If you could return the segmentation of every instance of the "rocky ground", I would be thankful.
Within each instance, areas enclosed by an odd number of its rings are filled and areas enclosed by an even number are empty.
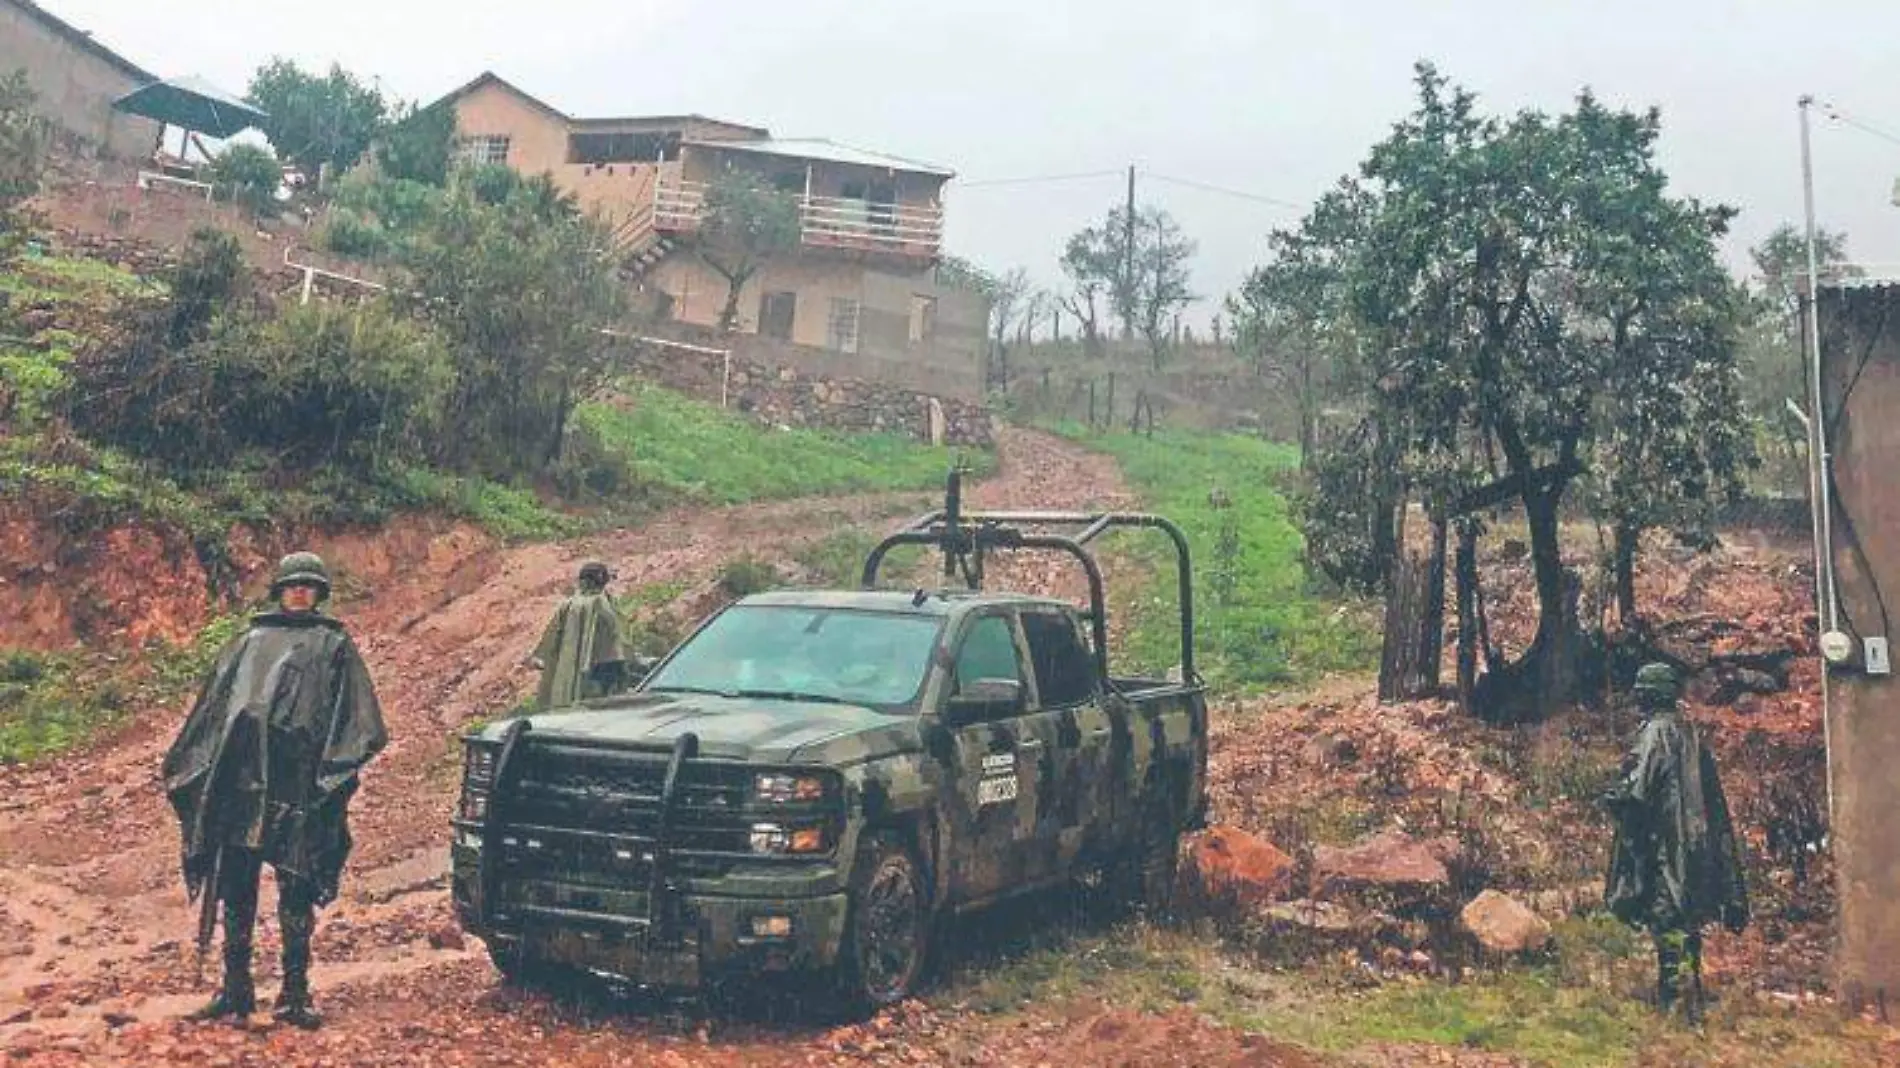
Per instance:
[[[321,917],[315,983],[331,1024],[319,1033],[187,1024],[176,1018],[210,994],[191,972],[189,912],[175,873],[175,832],[154,777],[177,713],[158,709],[91,753],[35,767],[0,769],[0,1050],[18,1063],[174,1065],[804,1065],[808,1064],[1237,1065],[1612,1063],[1510,1047],[1488,1019],[1457,1030],[1363,1024],[1400,998],[1427,1004],[1496,994],[1494,1013],[1535,1015],[1537,1001],[1601,987],[1610,1020],[1632,1020],[1643,962],[1616,960],[1597,981],[1570,940],[1593,901],[1608,834],[1592,806],[1630,721],[1616,712],[1568,716],[1536,729],[1498,732],[1472,725],[1445,701],[1377,706],[1363,680],[1339,680],[1301,694],[1218,700],[1212,768],[1218,832],[1192,844],[1186,929],[1108,925],[1058,900],[969,921],[929,997],[867,1021],[837,1021],[818,1006],[759,990],[709,1002],[679,1002],[599,983],[551,996],[503,988],[480,947],[457,932],[447,904],[444,836],[456,782],[453,737],[469,721],[506,712],[534,680],[520,664],[581,558],[608,559],[623,589],[667,587],[684,616],[710,608],[723,565],[745,554],[790,559],[836,529],[879,529],[932,504],[923,496],[878,496],[673,514],[645,527],[565,544],[502,548],[448,531],[405,552],[427,566],[374,570],[390,578],[340,607],[367,655],[391,724],[392,747],[368,772],[353,822],[358,846],[341,901]],[[1802,1063],[1823,993],[1831,875],[1824,855],[1787,845],[1819,741],[1811,678],[1790,658],[1787,679],[1741,678],[1728,652],[1805,651],[1806,594],[1786,548],[1736,546],[1707,558],[1658,549],[1643,575],[1645,604],[1675,624],[1663,637],[1699,667],[1695,714],[1714,730],[1737,812],[1756,856],[1757,924],[1746,936],[1711,940],[1709,978],[1726,1010],[1746,1016],[1709,1039],[1659,1027],[1642,1033],[1643,1063]],[[1110,462],[1045,436],[1012,430],[1002,438],[1000,472],[974,492],[978,506],[1060,508],[1128,503]],[[1895,1036],[1883,1027],[1825,1025],[1828,1058],[1843,1063],[1900,1063]],[[1524,614],[1504,558],[1495,620],[1507,639]],[[262,992],[274,994],[276,936],[267,894],[259,937]],[[1010,586],[1073,592],[1073,576],[1031,567],[1001,577]],[[1761,1037],[1760,1014],[1795,1030]]]

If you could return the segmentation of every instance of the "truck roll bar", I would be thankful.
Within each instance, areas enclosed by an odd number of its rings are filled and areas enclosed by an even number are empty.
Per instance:
[[[1162,516],[1143,513],[1078,513],[1047,511],[965,512],[961,500],[962,468],[953,469],[947,479],[945,508],[922,516],[882,540],[867,556],[860,585],[874,590],[882,562],[891,549],[906,545],[935,546],[943,553],[943,574],[947,580],[961,575],[968,590],[982,590],[985,554],[992,550],[1038,550],[1060,552],[1080,561],[1088,580],[1091,605],[1090,617],[1097,659],[1104,678],[1108,678],[1106,607],[1102,570],[1087,546],[1106,531],[1121,528],[1160,530],[1170,538],[1177,560],[1182,682],[1190,686],[1200,683],[1194,665],[1192,565],[1190,548],[1185,534],[1176,523]],[[1069,528],[1077,533],[1025,532],[1025,527]]]

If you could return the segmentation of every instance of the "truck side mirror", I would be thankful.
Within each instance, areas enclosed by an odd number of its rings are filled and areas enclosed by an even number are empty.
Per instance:
[[[948,726],[959,727],[991,718],[1013,714],[1021,709],[1024,698],[1022,685],[1019,680],[999,678],[982,678],[961,686],[947,701],[943,718]]]
[[[643,681],[659,663],[657,658],[642,656],[634,656],[624,661],[624,671],[629,684],[636,684]]]

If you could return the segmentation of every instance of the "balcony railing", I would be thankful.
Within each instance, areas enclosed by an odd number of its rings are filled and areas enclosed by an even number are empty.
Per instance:
[[[929,258],[939,255],[942,241],[943,215],[941,207],[923,207],[843,198],[789,194],[799,207],[802,243],[809,247],[847,249]],[[655,188],[652,223],[656,231],[688,234],[697,229],[703,215],[707,184],[676,180],[660,182]]]

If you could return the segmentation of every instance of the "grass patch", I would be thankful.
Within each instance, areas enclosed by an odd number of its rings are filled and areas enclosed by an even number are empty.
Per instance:
[[[177,528],[197,539],[220,544],[233,525],[309,524],[319,526],[378,525],[402,510],[431,510],[466,519],[501,538],[512,540],[561,537],[581,530],[580,521],[545,506],[530,492],[479,479],[453,476],[421,468],[407,468],[368,478],[337,471],[318,472],[298,487],[269,489],[253,471],[229,470],[187,487],[115,449],[73,439],[52,443],[40,438],[0,438],[0,495],[32,496],[61,503],[50,510],[77,532],[130,520]]]
[[[1535,968],[1513,968],[1456,984],[1434,979],[1408,979],[1373,984],[1328,956],[1292,970],[1249,967],[1214,938],[1137,922],[1101,931],[1042,921],[1001,941],[973,936],[966,941],[1015,947],[980,951],[958,962],[948,980],[932,997],[937,1003],[1002,1017],[1069,1002],[1099,1002],[1161,1014],[1187,1003],[1226,1026],[1331,1053],[1349,1054],[1376,1045],[1414,1045],[1486,1050],[1550,1068],[1609,1068],[1640,1063],[1697,1066],[1752,1064],[1847,1065],[1877,1062],[1885,1032],[1825,1009],[1779,1012],[1765,1009],[1745,992],[1726,990],[1700,1032],[1661,1017],[1638,995],[1654,978],[1647,939],[1605,915],[1559,924],[1556,962]]]
[[[20,302],[73,301],[96,303],[126,297],[161,294],[166,290],[164,286],[101,260],[29,255],[15,263],[13,270],[0,276],[0,291],[11,293]]]
[[[396,503],[402,507],[441,511],[467,520],[506,540],[531,540],[563,537],[582,531],[584,523],[544,505],[528,491],[482,479],[456,476],[421,468],[408,468],[397,474],[393,482],[401,491]]]
[[[1348,605],[1324,602],[1315,595],[1304,572],[1301,537],[1274,478],[1297,464],[1297,449],[1242,436],[1169,430],[1148,437],[1117,433],[1093,434],[1067,427],[1064,433],[1113,455],[1148,507],[1182,525],[1194,554],[1197,655],[1200,673],[1218,688],[1247,690],[1372,666],[1378,654],[1377,630]],[[1179,659],[1171,551],[1146,535],[1126,551],[1154,576],[1153,590],[1132,605],[1135,617],[1124,652],[1143,671],[1162,671]]]
[[[639,482],[683,501],[721,505],[837,493],[926,489],[940,486],[958,451],[921,445],[901,435],[850,435],[808,430],[772,430],[721,409],[651,385],[633,383],[624,388],[631,403],[625,406],[595,403],[582,406],[575,417],[609,449],[625,457]],[[994,468],[994,458],[986,452],[968,456],[980,473]]]
[[[24,763],[44,759],[81,747],[141,709],[169,708],[193,697],[221,647],[245,627],[247,617],[240,614],[215,618],[191,641],[183,644],[153,643],[139,655],[127,658],[98,653],[38,654],[21,651],[0,652],[0,764]]]

